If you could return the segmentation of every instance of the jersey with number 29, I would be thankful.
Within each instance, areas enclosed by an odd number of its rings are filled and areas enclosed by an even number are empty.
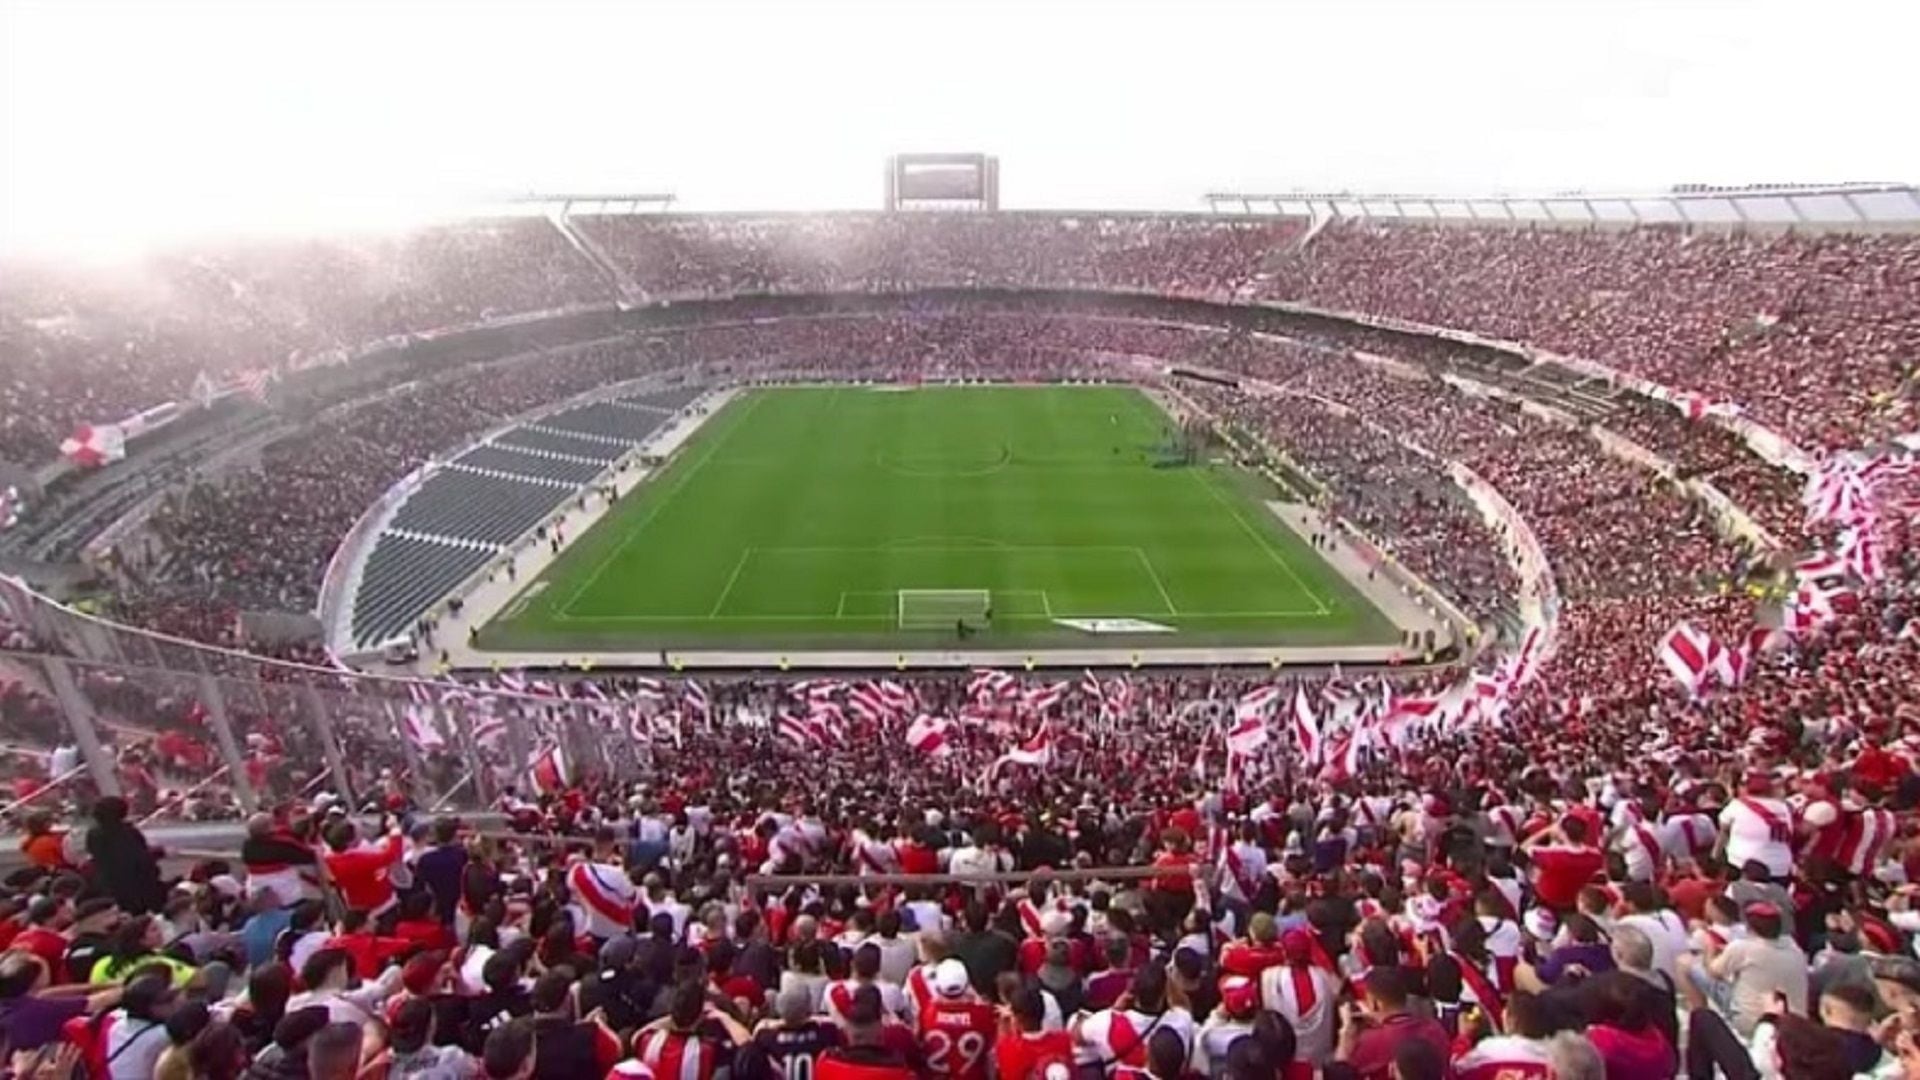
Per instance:
[[[920,1040],[927,1075],[948,1080],[988,1080],[997,1016],[992,1006],[981,1002],[955,1002],[933,1001],[924,1008],[920,1020]]]

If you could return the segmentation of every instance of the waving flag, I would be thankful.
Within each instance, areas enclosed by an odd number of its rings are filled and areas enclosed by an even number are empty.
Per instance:
[[[1257,714],[1239,716],[1227,732],[1225,742],[1230,756],[1246,757],[1251,755],[1267,742],[1269,731],[1265,717]]]
[[[905,737],[908,746],[918,752],[932,756],[941,756],[952,751],[947,738],[951,725],[948,720],[922,714],[908,725]]]
[[[1676,680],[1692,695],[1696,695],[1718,662],[1717,656],[1718,644],[1707,634],[1684,621],[1675,625],[1661,640],[1658,651],[1659,658]]]
[[[1026,690],[1023,696],[1023,703],[1026,709],[1036,713],[1045,713],[1056,705],[1062,699],[1069,684],[1063,681],[1048,685],[1034,687]]]
[[[1050,729],[1044,724],[1037,732],[1021,746],[1009,751],[995,762],[995,768],[1002,764],[1009,763],[1037,767],[1044,767],[1052,761],[1053,755]]]
[[[1854,527],[1843,532],[1840,538],[1838,555],[1848,570],[1861,580],[1870,583],[1878,581],[1884,575],[1879,542],[1866,527]]]
[[[697,681],[689,680],[684,683],[682,690],[682,703],[690,711],[698,715],[704,720],[710,716],[710,704],[708,696],[703,687]]]
[[[824,746],[827,740],[826,732],[812,719],[783,712],[776,717],[774,726],[776,736],[802,748]]]
[[[1303,760],[1310,765],[1318,764],[1324,749],[1320,723],[1312,708],[1304,687],[1297,687],[1292,706],[1292,728],[1296,744]]]
[[[877,723],[888,717],[892,711],[885,698],[876,684],[868,683],[855,686],[847,692],[847,709],[864,720]]]
[[[1268,685],[1254,689],[1240,696],[1236,703],[1235,710],[1236,721],[1251,718],[1263,718],[1277,705],[1281,692],[1278,687]]]
[[[978,701],[1016,697],[1019,692],[1018,682],[1013,676],[1005,672],[992,669],[975,669],[967,687],[967,695]]]
[[[80,424],[60,446],[60,453],[82,468],[97,468],[125,458],[125,431],[118,424]]]
[[[882,680],[875,684],[885,705],[896,714],[904,713],[918,706],[918,697],[912,689],[898,682],[890,680]]]
[[[565,789],[572,782],[571,763],[563,748],[556,744],[538,753],[533,762],[531,771],[533,787],[544,794],[555,794]]]
[[[410,742],[421,750],[433,750],[445,746],[445,738],[433,723],[430,710],[418,704],[410,704],[403,709],[403,721],[405,725],[405,733]]]
[[[836,704],[829,701],[814,701],[810,711],[810,721],[823,738],[839,745],[845,745],[847,740],[847,725],[842,709]]]

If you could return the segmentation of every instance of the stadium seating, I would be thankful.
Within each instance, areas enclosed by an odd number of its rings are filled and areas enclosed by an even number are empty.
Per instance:
[[[483,543],[458,543],[437,538],[388,534],[379,539],[364,568],[361,588],[356,592],[352,620],[352,632],[358,642],[376,644],[411,631],[420,617],[455,585],[479,569],[494,555],[495,549]]]

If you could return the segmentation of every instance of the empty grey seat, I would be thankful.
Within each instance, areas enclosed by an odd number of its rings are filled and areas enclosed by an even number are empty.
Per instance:
[[[551,457],[509,447],[483,445],[456,459],[456,464],[515,475],[578,484],[588,483],[604,469],[604,464]]]
[[[613,461],[631,449],[628,445],[527,427],[517,427],[510,430],[495,438],[494,444],[553,452],[603,461]]]
[[[391,522],[392,528],[496,545],[506,544],[531,528],[576,493],[568,488],[548,483],[509,479],[444,468],[429,478],[415,491]]]
[[[375,645],[407,632],[440,599],[495,556],[488,548],[383,534],[369,556],[355,595],[351,620],[353,639],[361,647]]]

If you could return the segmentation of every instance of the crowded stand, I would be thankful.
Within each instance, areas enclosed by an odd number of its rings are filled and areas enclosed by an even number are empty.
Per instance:
[[[1749,235],[1671,230],[1472,229],[1411,225],[1346,224],[1322,230],[1297,258],[1275,261],[1260,295],[1465,330],[1606,363],[1667,386],[1742,406],[1754,416],[1812,447],[1852,448],[1915,429],[1913,360],[1920,337],[1913,299],[1920,294],[1920,246],[1911,235]]]
[[[689,325],[452,372],[323,414],[235,470],[166,497],[148,525],[156,553],[128,569],[113,615],[187,638],[232,646],[241,608],[309,609],[334,545],[392,483],[515,416],[642,376],[689,387],[765,380],[1104,379],[1134,360],[1240,376],[1242,384],[1153,376],[1154,388],[1273,448],[1322,490],[1319,503],[1495,632],[1498,649],[1429,671],[1012,674],[995,671],[842,679],[499,674],[452,683],[386,683],[167,644],[68,666],[121,796],[97,797],[51,678],[67,646],[0,619],[0,728],[26,865],[0,888],[0,1016],[15,1073],[35,1080],[613,1078],[628,1080],[1203,1080],[1920,1076],[1920,561],[1908,540],[1912,501],[1884,494],[1853,510],[1876,559],[1800,574],[1825,606],[1778,603],[1802,547],[1832,541],[1835,521],[1812,525],[1797,482],[1671,406],[1627,401],[1594,422],[1726,491],[1784,550],[1730,538],[1684,489],[1606,451],[1592,430],[1445,385],[1453,348],[1373,331],[1272,336],[1135,318],[928,303],[909,310]],[[645,297],[985,285],[1273,295],[1474,330],[1591,358],[1732,401],[1816,445],[1854,446],[1912,426],[1894,357],[1915,342],[1890,299],[1920,270],[1908,241],[1329,227],[1303,247],[1292,226],[1011,216],[967,218],[586,219],[583,226]],[[519,223],[485,235],[452,230],[365,258],[409,269],[388,292],[361,292],[367,264],[329,249],[191,264],[303,349],[605,298],[607,285],[551,226]],[[60,435],[40,421],[192,378],[189,344],[141,324],[140,378],[107,402],[41,379],[65,353],[7,348],[5,398],[46,414],[6,430],[0,454]],[[1550,598],[1517,570],[1513,527],[1490,523],[1448,472],[1463,465],[1510,506],[1544,553]],[[244,821],[244,841],[223,855],[156,851],[156,821]],[[1737,646],[1691,683],[1661,653],[1678,625]],[[50,333],[27,309],[80,311],[75,300],[0,293],[0,342]],[[135,341],[136,324],[74,318],[91,364],[102,341]]]
[[[249,372],[295,367],[384,338],[442,330],[500,317],[612,301],[609,284],[546,219],[524,218],[473,222],[423,229],[405,235],[255,244],[154,257],[134,265],[77,269],[56,264],[12,263],[0,270],[0,458],[35,464],[49,458],[77,424],[113,422],[169,401],[186,401],[203,372],[220,385]]]

